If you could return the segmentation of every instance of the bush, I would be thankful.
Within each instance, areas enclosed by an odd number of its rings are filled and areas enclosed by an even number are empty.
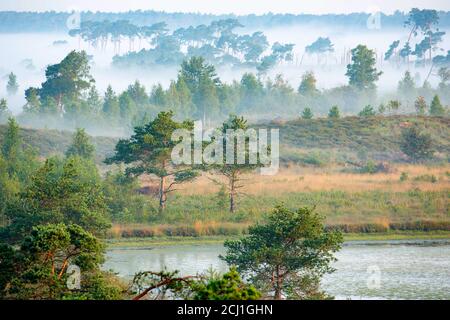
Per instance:
[[[381,162],[375,163],[374,161],[370,160],[360,169],[361,174],[362,173],[366,173],[373,174],[382,172],[383,173],[387,173],[392,171],[392,170],[389,164],[385,162]]]
[[[376,163],[374,161],[370,160],[361,168],[361,172],[364,173],[366,173],[373,174],[377,172]]]
[[[413,180],[416,181],[428,182],[435,183],[438,181],[437,177],[434,175],[425,174],[425,175],[416,176]]]
[[[130,230],[123,230],[121,236],[124,238],[137,238],[152,237],[155,235],[153,230],[145,229],[132,229]]]
[[[376,111],[374,109],[371,105],[366,105],[361,112],[359,112],[358,116],[363,117],[367,117],[374,116],[376,115]]]
[[[339,106],[333,105],[335,106],[332,106],[328,113],[328,118],[333,119],[339,119],[340,117],[340,111],[338,107]]]
[[[421,132],[421,131],[417,125],[411,127],[403,130],[402,135],[402,139],[400,143],[400,147],[401,151],[409,157],[413,162],[417,162],[425,160],[432,158],[434,153],[433,142],[430,134],[425,133]]]
[[[450,231],[450,221],[432,221],[423,220],[419,221],[411,222],[392,223],[388,226],[391,230],[414,231]]]
[[[402,182],[408,180],[409,176],[407,172],[402,172],[400,176],[400,181]]]
[[[324,166],[328,163],[330,159],[329,155],[323,152],[315,151],[300,156],[300,162],[306,164],[316,166]]]
[[[345,233],[368,233],[387,232],[389,228],[382,224],[376,223],[366,223],[364,224],[344,224],[330,225],[326,226],[326,230],[335,231],[339,231]]]

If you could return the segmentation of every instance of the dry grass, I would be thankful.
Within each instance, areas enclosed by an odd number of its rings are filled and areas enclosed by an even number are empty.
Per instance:
[[[245,233],[250,223],[236,223],[228,222],[206,221],[195,221],[192,225],[182,224],[175,225],[163,224],[154,225],[142,224],[114,224],[110,230],[108,235],[110,238],[149,237],[174,236],[192,236],[196,237],[203,236],[232,235],[240,235]]]
[[[187,224],[181,225],[148,225],[144,224],[126,225],[114,225],[109,235],[109,239],[138,238],[146,238],[189,237],[197,238],[201,237],[218,236],[240,236],[248,233],[248,223],[206,222],[197,221],[192,225]],[[428,232],[433,231],[450,231],[450,221],[417,220],[408,222],[393,223],[387,218],[380,217],[371,222],[361,223],[327,223],[326,228],[330,230],[339,230],[345,233],[385,233],[391,231],[424,231]]]
[[[277,175],[271,176],[262,176],[258,174],[254,174],[245,176],[243,192],[254,195],[263,194],[281,194],[289,192],[330,191],[336,190],[348,192],[355,192],[380,190],[394,192],[403,192],[415,189],[419,189],[423,191],[441,191],[450,190],[450,179],[448,175],[450,171],[450,166],[433,167],[417,165],[399,165],[394,167],[394,173],[388,173],[364,174],[356,173],[343,173],[333,169],[315,168],[317,169],[295,167],[281,170]],[[192,183],[186,184],[180,187],[180,193],[186,195],[194,195],[209,194],[217,192],[220,186],[212,180],[219,180],[225,182],[218,177],[205,174]],[[426,175],[432,175],[437,178],[437,182],[421,181],[417,181],[413,178]],[[400,181],[400,176],[402,172],[406,172],[409,177],[406,181]]]
[[[394,225],[419,221],[426,221],[432,223],[450,223],[450,216],[448,200],[450,188],[450,166],[393,165],[391,173],[364,174],[343,172],[342,167],[309,168],[297,167],[283,168],[276,176],[263,176],[255,174],[245,176],[245,186],[242,190],[245,194],[238,197],[238,211],[230,215],[226,197],[218,192],[221,186],[217,181],[221,178],[216,175],[204,174],[193,182],[179,186],[179,191],[173,193],[164,216],[153,218],[149,226],[135,225],[113,226],[113,235],[129,237],[182,235],[187,236],[220,235],[234,235],[241,234],[246,226],[258,221],[277,204],[284,203],[290,208],[296,208],[304,206],[315,207],[318,213],[325,217],[325,222],[330,225],[344,225],[350,229],[370,230],[376,226],[377,230],[387,230]],[[155,186],[157,182],[145,179],[142,184]],[[404,171],[409,177],[401,182],[400,177]]]

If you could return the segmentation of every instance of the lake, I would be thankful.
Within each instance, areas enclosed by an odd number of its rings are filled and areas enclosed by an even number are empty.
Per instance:
[[[338,261],[333,265],[336,270],[333,274],[325,276],[322,282],[322,288],[337,299],[450,299],[450,240],[416,240],[402,241],[354,241],[346,242],[340,252],[336,254]],[[211,268],[221,271],[227,270],[226,264],[217,257],[225,252],[224,247],[219,244],[179,245],[144,247],[124,247],[110,248],[107,252],[104,268],[113,270],[125,278],[131,278],[136,272],[146,270],[159,271],[165,267],[169,270],[179,270],[182,275],[195,274]]]

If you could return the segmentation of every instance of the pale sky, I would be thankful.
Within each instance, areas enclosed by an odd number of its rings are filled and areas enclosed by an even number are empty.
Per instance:
[[[444,0],[359,0],[38,0],[0,0],[0,11],[8,10],[19,11],[46,11],[50,10],[59,11],[87,10],[113,12],[135,10],[151,10],[173,12],[195,12],[220,14],[224,13],[245,14],[262,14],[270,12],[277,13],[290,13],[294,14],[307,13],[321,14],[334,13],[367,12],[381,11],[389,14],[397,10],[408,11],[413,7],[450,11],[450,0]]]

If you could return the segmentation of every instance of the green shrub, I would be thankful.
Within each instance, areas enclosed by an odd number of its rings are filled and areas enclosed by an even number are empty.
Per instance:
[[[391,171],[391,168],[389,164],[385,162],[381,162],[375,163],[374,161],[370,160],[366,162],[366,163],[360,170],[361,173],[366,173],[373,174],[382,172],[386,173]]]
[[[403,181],[401,182],[408,180],[409,176],[407,172],[402,172],[400,176],[400,181]]]
[[[301,156],[300,157],[300,162],[304,164],[322,167],[326,165],[330,160],[330,156],[327,154],[323,152],[317,151],[313,151]]]
[[[391,230],[412,231],[450,231],[450,221],[434,221],[422,220],[420,221],[410,222],[392,223],[388,226]]]
[[[369,233],[386,232],[389,230],[388,227],[382,224],[374,223],[366,223],[364,224],[344,224],[330,225],[326,226],[326,229],[332,231],[330,230],[339,231],[345,233]]]
[[[413,180],[416,181],[428,182],[435,183],[438,181],[437,177],[434,175],[425,174],[425,175],[416,176]]]
[[[130,230],[123,230],[121,236],[124,238],[137,238],[152,237],[154,236],[154,232],[153,230],[145,229],[134,229]]]
[[[365,165],[365,166],[361,168],[361,172],[364,173],[366,173],[373,174],[377,172],[377,166],[375,162],[371,160],[369,160]]]

